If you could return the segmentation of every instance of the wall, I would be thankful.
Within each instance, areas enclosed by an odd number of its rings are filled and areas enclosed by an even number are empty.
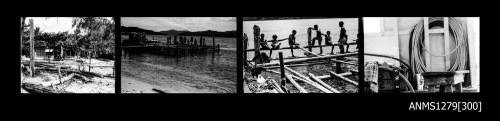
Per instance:
[[[399,49],[399,43],[397,31],[397,22],[396,24],[397,18],[383,18],[381,19],[380,20],[380,32],[370,33],[365,33],[364,48],[364,52],[367,53],[386,55],[391,56],[396,58],[400,58]],[[371,56],[365,56],[365,62],[373,61],[386,62],[392,63],[396,65],[400,65],[398,61],[386,58],[375,57]]]

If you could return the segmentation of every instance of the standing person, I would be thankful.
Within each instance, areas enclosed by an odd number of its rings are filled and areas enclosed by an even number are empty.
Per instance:
[[[204,44],[204,39],[202,35],[200,38],[200,46],[203,46]]]
[[[318,54],[322,54],[323,50],[322,52],[322,45],[321,47],[322,39],[322,35],[321,31],[318,26],[319,25],[314,25],[313,31],[314,29],[316,32],[316,36],[317,37],[313,38],[312,43],[313,46],[315,44],[315,40],[318,40],[318,44],[320,48],[320,53]]]
[[[174,44],[176,45],[177,43],[177,36],[174,36],[173,43]]]
[[[168,36],[167,39],[167,44],[171,43],[170,42],[170,36]]]
[[[204,37],[200,36],[199,43],[199,44],[197,45],[202,46],[202,38]]]
[[[296,38],[295,36],[296,34],[296,30],[292,30],[292,34],[290,35],[289,36],[288,41],[289,39],[288,44],[289,44],[292,56],[293,57],[295,57],[293,51],[294,48],[296,48],[296,46],[300,45],[295,42]]]
[[[190,45],[193,45],[193,40],[194,40],[193,36],[191,36],[190,43]]]
[[[329,31],[327,31],[325,37],[325,45],[331,45],[332,46],[331,49],[331,54],[335,54],[333,52],[334,48],[334,44],[333,44],[331,36],[330,37],[331,32]]]
[[[184,45],[184,36],[181,36],[180,40],[182,45]]]
[[[205,46],[206,46],[205,40],[206,40],[203,36],[202,39],[202,45]]]
[[[344,52],[344,45],[348,44],[347,43],[347,37],[346,30],[345,30],[343,21],[341,21],[340,20],[339,25],[341,28],[338,43],[339,41],[340,53],[343,54]]]

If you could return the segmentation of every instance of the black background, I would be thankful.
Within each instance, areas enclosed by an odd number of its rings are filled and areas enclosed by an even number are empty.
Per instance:
[[[305,118],[309,120],[321,117],[332,119],[347,117],[357,119],[365,118],[382,119],[393,119],[398,113],[413,112],[408,110],[409,103],[417,101],[482,101],[483,112],[495,112],[496,101],[493,101],[497,91],[498,71],[496,61],[498,50],[497,28],[495,6],[488,6],[488,3],[454,2],[446,2],[440,3],[433,1],[426,3],[419,1],[406,3],[397,1],[391,3],[390,1],[376,2],[351,1],[352,3],[333,1],[233,1],[81,1],[70,1],[44,2],[19,1],[2,8],[2,36],[1,40],[2,56],[1,75],[2,99],[2,110],[14,114],[31,114],[20,118],[30,117],[37,118],[55,118],[35,114],[46,114],[56,116],[68,115],[86,118],[97,115],[102,115],[110,117],[133,117],[141,114],[141,121],[153,117],[158,117],[163,120],[168,120],[170,116],[177,116],[170,112],[187,114],[186,118],[204,118],[213,117],[238,120],[260,120],[261,116],[279,118]],[[241,33],[241,17],[250,16],[307,16],[342,17],[372,17],[450,16],[480,17],[480,31],[481,35],[480,50],[482,52],[480,74],[480,93],[470,94],[466,93],[458,94],[319,94],[242,94],[241,80],[238,83],[238,93],[234,94],[119,94],[119,89],[116,94],[20,94],[19,55],[19,21],[21,16],[36,17],[63,17],[84,16],[131,17],[137,16],[146,17],[238,17],[238,32]],[[367,117],[363,115],[375,113],[382,115]],[[238,44],[239,59],[241,59],[241,44]],[[354,114],[359,116],[340,115],[340,113]],[[196,114],[213,114],[209,116],[193,115]],[[117,89],[121,83],[116,81]],[[242,65],[238,65],[239,71]],[[118,54],[116,58],[121,58]],[[242,75],[237,76],[241,79]],[[412,117],[420,117],[416,115]]]

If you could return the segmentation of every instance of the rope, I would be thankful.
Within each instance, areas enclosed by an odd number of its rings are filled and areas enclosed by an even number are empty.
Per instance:
[[[466,67],[468,54],[467,51],[468,46],[467,41],[467,37],[466,28],[464,24],[456,18],[450,17],[449,20],[449,26],[450,32],[455,41],[455,48],[448,52],[442,55],[438,55],[430,51],[424,44],[424,28],[423,21],[414,26],[411,32],[410,41],[410,65],[412,68],[413,72],[420,73],[427,72],[427,65],[422,57],[424,52],[428,53],[432,56],[437,57],[445,57],[452,56],[456,59],[450,64],[452,64],[448,71],[466,70]],[[429,21],[430,26],[428,27],[431,28],[434,26],[442,26],[434,23],[435,22],[443,22],[443,18],[431,17]],[[444,43],[447,44],[449,43]]]

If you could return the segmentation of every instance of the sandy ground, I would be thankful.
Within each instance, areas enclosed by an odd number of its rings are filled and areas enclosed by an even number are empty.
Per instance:
[[[122,64],[122,70],[121,93],[157,93],[151,89],[155,88],[162,91],[166,93],[236,93],[236,85],[235,83],[217,79],[204,75],[200,75],[195,73],[164,66],[160,67],[147,63],[129,63],[125,61]]]
[[[158,93],[158,92],[151,90],[154,88],[159,88],[159,86],[154,86],[154,85],[143,82],[140,81],[133,78],[128,77],[124,76],[122,76],[121,79],[121,92],[124,93]]]
[[[91,72],[96,73],[103,75],[108,75],[102,78],[100,77],[96,77],[88,78],[92,81],[88,82],[84,82],[74,77],[67,81],[61,84],[53,85],[53,87],[57,89],[75,93],[115,93],[115,78],[109,77],[113,75],[113,69],[111,68],[96,67],[91,69]],[[26,77],[21,81],[24,83],[41,84],[49,81],[58,80],[59,78],[58,74],[53,72],[37,71],[37,75],[34,77]],[[70,67],[72,69],[78,69],[79,63],[74,59],[67,59],[63,61],[51,61],[51,64]],[[114,61],[105,61],[96,59],[92,59],[92,66],[114,66]],[[48,60],[38,59],[34,61],[37,63],[48,63]],[[29,61],[29,58],[22,57],[22,62]],[[63,77],[68,75],[67,74],[63,74]],[[88,71],[88,65],[85,69]],[[21,92],[26,92],[25,90],[21,90]],[[88,62],[87,58],[84,62]]]

